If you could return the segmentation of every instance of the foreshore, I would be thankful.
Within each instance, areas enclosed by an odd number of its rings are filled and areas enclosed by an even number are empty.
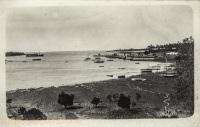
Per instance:
[[[180,107],[174,103],[170,97],[174,92],[173,87],[174,78],[167,78],[163,77],[156,73],[149,73],[147,74],[143,74],[122,79],[114,79],[103,81],[86,83],[78,84],[71,86],[64,86],[43,88],[43,87],[33,89],[21,89],[13,91],[9,91],[6,93],[8,98],[12,99],[12,107],[24,107],[27,109],[36,108],[42,111],[47,117],[47,119],[79,119],[109,119],[142,118],[163,118],[167,116],[173,116],[174,114],[178,117],[187,117],[189,116],[187,112],[182,112],[181,114],[173,113],[172,109]],[[112,95],[116,93],[120,94],[122,93],[127,96],[130,96],[131,102],[136,100],[135,94],[138,93],[141,95],[140,103],[137,103],[136,106],[131,107],[130,111],[125,111],[118,107],[116,100],[111,102],[107,99],[107,95],[111,94]],[[64,109],[64,106],[58,105],[58,95],[63,92],[75,95],[74,103],[75,107],[76,105],[83,107],[79,109]],[[101,108],[95,108],[91,103],[92,97],[98,97],[102,101]],[[144,81],[133,81],[132,78],[139,78],[137,77],[147,79]],[[169,108],[171,115],[166,113]]]

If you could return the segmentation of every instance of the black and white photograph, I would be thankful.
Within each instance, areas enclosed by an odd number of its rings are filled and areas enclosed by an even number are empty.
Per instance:
[[[80,5],[76,6],[26,6],[12,7],[6,10],[5,17],[5,49],[4,53],[5,59],[3,63],[5,66],[6,103],[6,112],[8,119],[15,120],[76,120],[81,119],[98,120],[107,119],[111,120],[132,119],[173,119],[188,118],[192,117],[195,112],[195,43],[197,43],[194,37],[194,11],[190,6],[184,5],[117,5],[101,6],[97,5],[83,6]]]

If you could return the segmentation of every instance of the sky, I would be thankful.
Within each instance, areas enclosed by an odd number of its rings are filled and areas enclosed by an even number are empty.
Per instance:
[[[160,44],[175,43],[183,39],[193,35],[193,13],[191,8],[187,6],[169,5],[151,5],[142,5],[138,6],[81,6],[49,7],[26,7],[10,8],[6,14],[6,51],[17,51],[28,52],[39,51],[43,52],[50,51],[71,51],[94,50],[108,50],[134,48],[145,48],[152,43],[153,45]]]

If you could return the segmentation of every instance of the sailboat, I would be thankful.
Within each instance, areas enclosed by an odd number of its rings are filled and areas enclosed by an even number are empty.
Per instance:
[[[165,72],[164,70],[163,76],[166,77],[174,77],[178,75],[177,71],[175,69],[172,65],[168,66],[167,65],[168,61],[167,63],[167,59],[165,56],[166,61]]]
[[[148,72],[152,72],[153,69],[149,67],[149,65],[148,63],[148,68],[144,69],[141,69],[142,74],[143,73]]]
[[[91,60],[90,56],[89,58],[90,54],[85,58],[84,62],[85,61]]]

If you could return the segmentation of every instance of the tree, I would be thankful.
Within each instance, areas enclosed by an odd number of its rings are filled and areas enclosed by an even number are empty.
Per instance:
[[[47,118],[39,109],[33,108],[29,110],[23,114],[23,119],[26,120],[46,120]]]
[[[10,103],[8,104],[12,103],[12,99],[8,99],[7,98],[6,103]]]
[[[119,104],[117,105],[123,109],[130,109],[130,103],[131,105],[130,100],[130,96],[126,97],[124,94],[120,94],[120,96],[117,104]]]
[[[112,95],[108,95],[107,98],[111,103],[112,100]]]
[[[73,101],[75,97],[73,94],[68,95],[70,94],[66,94],[63,92],[62,91],[60,95],[59,93],[58,102],[60,105],[64,105],[66,109],[67,106],[72,106],[73,105]]]
[[[6,102],[6,106],[10,108],[11,107],[12,99],[7,99]]]
[[[139,100],[141,97],[142,96],[138,93],[136,93],[136,102],[139,102]]]
[[[26,108],[22,107],[20,107],[17,112],[18,112],[19,115],[23,115],[27,112]]]
[[[184,102],[186,107],[192,112],[194,111],[194,41],[192,37],[184,39],[183,38],[183,43],[180,44],[180,52],[181,54],[176,59],[177,70],[179,75],[178,76],[175,80],[175,88],[177,100],[180,104],[180,102]]]
[[[149,51],[145,51],[144,54],[147,55],[149,54]]]
[[[131,104],[133,107],[136,106],[136,102],[134,100]]]
[[[99,98],[95,97],[94,97],[91,102],[93,104],[97,107],[97,105],[101,102]]]
[[[119,96],[116,92],[114,95],[113,93],[113,98],[116,102],[117,100],[119,97]]]

